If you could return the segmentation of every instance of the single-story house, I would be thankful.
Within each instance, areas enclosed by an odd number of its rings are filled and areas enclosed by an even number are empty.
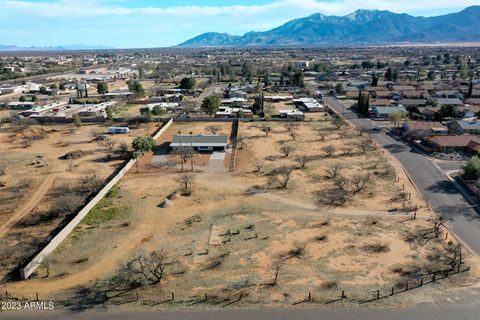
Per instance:
[[[171,148],[182,147],[191,147],[199,151],[206,151],[223,150],[225,151],[228,145],[228,137],[225,135],[175,135],[170,145]]]
[[[297,106],[297,107],[300,111],[313,112],[322,112],[325,110],[323,106],[316,101],[315,99],[307,97],[303,98],[295,99],[293,101]]]
[[[463,104],[461,100],[458,98],[441,98],[437,100],[439,106],[448,105],[459,106]]]
[[[274,102],[278,102],[292,100],[293,98],[293,96],[286,96],[275,95],[271,96],[264,96],[264,100],[267,101]]]
[[[464,133],[473,134],[480,134],[480,121],[476,119],[472,120],[455,120],[448,123],[448,128],[449,128],[451,132],[458,134],[466,134]]]
[[[408,121],[403,124],[402,128],[403,136],[416,140],[420,140],[427,137],[431,136],[448,135],[449,129],[440,123],[429,122],[415,121]]]
[[[376,100],[370,101],[370,106],[371,108],[380,107],[388,107],[392,105],[392,102],[388,99],[378,99]]]
[[[371,118],[382,119],[388,119],[389,115],[392,113],[398,112],[407,113],[407,110],[402,106],[395,106],[393,107],[375,107],[371,109],[370,116]]]
[[[279,113],[281,118],[287,118],[299,120],[304,120],[304,113],[298,110],[280,110]]]
[[[415,107],[419,108],[420,107],[425,107],[426,103],[426,100],[424,99],[404,99],[398,101],[398,105],[401,105],[408,109]]]
[[[458,91],[454,90],[444,90],[442,91],[438,91],[435,93],[435,97],[440,98],[452,98],[463,99],[464,97],[464,95]]]
[[[419,110],[424,120],[429,121],[434,121],[435,119],[436,114],[440,111],[440,108],[438,107],[426,107],[424,108],[420,108]]]
[[[480,143],[480,137],[472,135],[457,135],[453,136],[438,136],[428,137],[424,139],[425,143],[433,147],[438,151],[444,153],[459,152],[463,153],[466,152],[470,152],[476,149]]]

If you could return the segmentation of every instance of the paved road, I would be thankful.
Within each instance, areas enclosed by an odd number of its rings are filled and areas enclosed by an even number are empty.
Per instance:
[[[255,319],[270,320],[296,319],[309,320],[406,320],[442,320],[447,319],[476,320],[480,319],[480,290],[476,288],[466,288],[454,293],[441,293],[433,297],[434,301],[404,308],[368,308],[368,306],[355,308],[315,308],[307,305],[298,308],[254,309],[247,310],[243,309],[170,310],[165,310],[142,312],[138,311],[114,312],[100,312],[96,313],[92,312],[63,314],[55,312],[38,312],[32,311],[24,313],[12,313],[4,314],[0,311],[0,319],[17,320],[35,319],[48,320],[54,320],[58,319],[67,320],[114,320],[118,319],[127,320],[167,320],[171,319],[194,320],[251,320]]]
[[[390,136],[384,130],[373,132],[372,137],[375,141],[395,156],[402,164],[420,191],[422,195],[436,214],[440,216],[446,216],[454,219],[448,223],[448,227],[473,251],[480,256],[480,217],[470,204],[468,204],[452,182],[447,179],[445,175],[431,160],[416,152],[406,145]],[[367,130],[370,126],[370,119],[359,118],[356,113],[343,106],[341,102],[331,98],[327,98],[327,104],[338,113],[340,113],[354,125],[358,128]],[[371,127],[377,127],[373,123]]]

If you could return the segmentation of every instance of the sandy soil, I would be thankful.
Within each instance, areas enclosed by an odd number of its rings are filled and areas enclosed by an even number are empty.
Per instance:
[[[329,123],[304,123],[297,130],[296,141],[292,140],[282,124],[268,123],[274,130],[266,137],[259,124],[241,124],[240,134],[246,137],[244,148],[238,152],[237,171],[233,173],[195,172],[191,196],[176,195],[164,209],[158,205],[174,191],[180,189],[178,181],[179,173],[144,171],[152,155],[143,157],[140,174],[133,168],[119,184],[120,191],[112,201],[115,207],[129,207],[128,214],[98,226],[80,225],[51,257],[50,276],[44,279],[45,270],[41,268],[37,277],[29,281],[5,284],[5,288],[14,293],[26,296],[38,291],[42,296],[60,299],[73,294],[76,286],[92,286],[100,281],[104,283],[117,274],[119,268],[137,255],[146,255],[149,251],[162,249],[178,262],[171,268],[161,286],[146,286],[140,290],[143,301],[158,301],[172,290],[183,302],[205,294],[221,299],[234,297],[242,292],[246,295],[239,306],[282,305],[303,299],[309,290],[324,298],[337,296],[339,290],[347,290],[350,296],[362,296],[380,288],[385,289],[404,282],[406,278],[402,270],[422,270],[439,265],[428,258],[433,251],[448,245],[439,237],[424,243],[409,240],[414,232],[423,232],[432,228],[432,214],[424,208],[419,212],[417,220],[410,220],[409,215],[385,213],[390,209],[403,209],[403,204],[390,201],[391,197],[404,190],[412,193],[409,205],[421,205],[421,199],[398,170],[399,178],[375,176],[367,190],[360,192],[340,207],[318,203],[317,192],[331,187],[331,181],[311,177],[323,176],[328,165],[339,161],[349,165],[341,172],[349,178],[356,172],[373,172],[382,168],[371,169],[371,163],[382,158],[382,152],[373,148],[365,154],[357,152],[345,155],[338,150],[361,139],[353,134],[341,139]],[[270,189],[265,187],[269,171],[280,165],[295,166],[294,156],[284,157],[279,154],[280,145],[293,142],[298,149],[294,153],[320,154],[325,144],[337,146],[334,156],[317,158],[308,163],[305,169],[296,168],[287,189]],[[174,124],[159,141],[160,146],[178,131],[203,132],[207,124]],[[465,273],[440,285],[442,289],[454,287],[472,280],[479,273],[475,267],[470,273]],[[281,261],[277,286],[263,286],[273,281],[275,261]],[[390,300],[400,304],[410,300],[421,301],[418,296]],[[318,130],[328,130],[327,138],[320,142]],[[255,163],[258,159],[264,163],[260,172],[255,172]],[[425,287],[421,295],[424,299],[434,287]],[[213,225],[217,241],[209,245]],[[466,255],[468,264],[476,258]],[[176,306],[188,306],[187,301]]]

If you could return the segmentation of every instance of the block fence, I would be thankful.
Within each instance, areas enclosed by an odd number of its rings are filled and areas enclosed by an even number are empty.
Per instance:
[[[49,254],[53,252],[93,208],[111,189],[114,185],[118,183],[120,180],[129,170],[135,163],[137,159],[132,159],[125,164],[125,165],[96,195],[94,198],[89,201],[67,225],[35,256],[26,265],[26,266],[20,269],[20,276],[22,280],[26,280],[38,267],[47,258]],[[166,131],[173,122],[172,118],[152,137],[156,140]]]

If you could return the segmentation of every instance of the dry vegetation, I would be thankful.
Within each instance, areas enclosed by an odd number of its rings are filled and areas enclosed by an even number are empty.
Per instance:
[[[319,303],[335,299],[343,289],[352,302],[364,298],[376,290],[403,286],[405,282],[434,272],[458,267],[458,253],[455,242],[444,241],[445,229],[425,207],[396,164],[389,162],[382,153],[349,128],[332,120],[297,124],[274,123],[241,123],[242,148],[238,150],[237,169],[234,173],[208,171],[197,161],[188,180],[178,164],[169,168],[151,166],[152,154],[146,155],[141,159],[140,173],[133,169],[119,185],[50,257],[48,266],[38,269],[37,278],[25,283],[9,284],[9,290],[27,295],[33,290],[51,298],[63,300],[66,296],[77,303],[65,307],[77,310],[80,303],[87,308],[130,299],[129,294],[139,293],[142,299],[135,305],[144,308],[148,305],[177,307],[238,305],[243,306],[286,305],[303,299],[311,291]],[[160,148],[178,132],[206,133],[208,124],[174,124],[157,143]],[[446,288],[466,282],[469,274],[476,275],[477,270],[452,277],[438,285]],[[388,299],[393,304],[416,299],[415,292]],[[117,212],[106,221],[97,220],[99,210],[103,212]],[[411,208],[419,206],[417,220],[411,220]],[[222,123],[219,133],[229,134],[230,126]],[[473,259],[463,252],[463,268]],[[164,304],[173,291],[176,299]],[[424,295],[435,287],[421,289]]]

